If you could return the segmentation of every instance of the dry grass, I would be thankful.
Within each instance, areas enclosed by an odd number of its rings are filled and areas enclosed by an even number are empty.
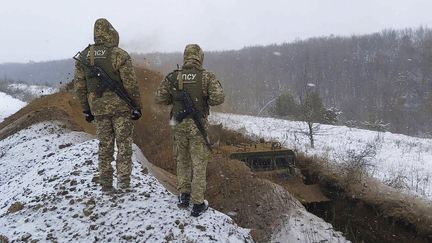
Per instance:
[[[400,191],[383,184],[374,178],[362,175],[361,183],[346,183],[346,174],[340,168],[319,159],[308,157],[302,154],[297,155],[298,163],[302,170],[307,170],[317,182],[326,187],[329,185],[334,189],[339,190],[345,197],[360,200],[370,206],[384,217],[389,218],[396,222],[398,222],[414,232],[419,236],[428,239],[432,239],[432,203],[413,196],[404,194]]]

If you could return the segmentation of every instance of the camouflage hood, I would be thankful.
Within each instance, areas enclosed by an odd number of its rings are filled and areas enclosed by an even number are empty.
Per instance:
[[[192,67],[201,68],[203,63],[204,58],[204,54],[202,50],[199,45],[195,44],[189,44],[185,47],[184,56],[184,60],[183,67]]]
[[[97,19],[94,25],[94,38],[95,44],[105,44],[109,46],[118,46],[119,42],[119,37],[118,33],[110,23],[109,21],[103,18],[99,18],[101,19]]]

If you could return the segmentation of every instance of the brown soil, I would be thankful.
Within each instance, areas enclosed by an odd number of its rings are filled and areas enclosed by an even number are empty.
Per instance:
[[[13,203],[8,209],[7,212],[12,214],[17,212],[23,209],[24,209],[24,205],[23,204],[19,202],[17,202]]]
[[[297,195],[295,190],[284,183],[284,179],[280,174],[272,176],[264,174],[252,173],[246,165],[239,161],[231,160],[215,145],[215,151],[209,163],[207,172],[208,182],[207,198],[209,199],[211,206],[231,216],[242,227],[251,228],[255,240],[259,242],[267,242],[273,230],[277,226],[279,217],[292,208],[302,207],[299,201],[287,191]],[[172,153],[172,142],[170,130],[168,124],[168,112],[167,108],[156,106],[153,101],[155,89],[162,78],[161,74],[140,68],[136,68],[143,104],[143,118],[136,122],[134,137],[134,141],[141,149],[147,158],[156,166],[149,169],[166,185],[175,192],[174,176],[176,168]],[[37,99],[0,124],[0,139],[34,123],[46,120],[62,120],[70,129],[83,131],[94,134],[95,130],[92,124],[84,121],[78,102],[67,89],[62,92]],[[371,196],[376,193],[377,188],[370,187],[371,192],[362,194],[361,200],[366,206],[367,211],[373,214],[379,214],[379,219],[389,217],[407,222],[409,226],[400,228],[406,229],[407,235],[419,235],[424,238],[431,234],[431,222],[424,218],[432,212],[427,206],[423,208],[416,204],[409,207],[408,203],[394,202],[385,198],[379,200],[379,195]],[[342,197],[339,209],[344,207],[348,197],[355,195],[338,181],[330,172],[322,171],[321,161],[311,160],[302,158],[303,169],[311,174],[310,178],[320,178],[315,181],[320,183],[325,191],[332,192],[334,188],[338,188],[338,193],[346,196]],[[252,141],[240,134],[226,131],[219,126],[212,126],[210,133],[210,137],[219,144],[230,144],[247,143]],[[365,226],[369,225],[368,219],[356,223]],[[335,199],[331,193],[327,193],[328,198]],[[275,183],[279,183],[288,190],[284,190]],[[345,220],[350,216],[345,214]],[[314,166],[306,168],[308,164]]]
[[[239,161],[227,159],[226,155],[218,154],[213,157],[208,166],[208,185],[207,196],[211,201],[213,207],[231,216],[240,226],[253,229],[253,235],[255,240],[259,242],[266,242],[271,234],[273,229],[279,224],[279,220],[282,215],[290,209],[303,208],[299,201],[286,191],[280,188],[275,184],[268,180],[260,179],[243,163]]]
[[[2,235],[0,235],[0,243],[8,243],[9,242],[7,237],[6,237]]]
[[[70,92],[61,92],[53,95],[44,96],[33,101],[28,105],[11,116],[6,118],[4,122],[0,123],[0,140],[14,133],[35,123],[48,120],[58,120],[63,122],[71,129],[85,131],[94,134],[95,131],[93,126],[82,119],[82,114],[77,101]]]
[[[330,200],[322,193],[320,186],[317,184],[306,185],[301,175],[297,176],[290,174],[289,169],[281,169],[281,170],[261,172],[254,172],[258,177],[269,180],[281,186],[289,192],[303,204],[314,202],[325,202]]]

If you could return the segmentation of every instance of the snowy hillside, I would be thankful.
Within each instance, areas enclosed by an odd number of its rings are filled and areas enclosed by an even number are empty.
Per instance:
[[[146,242],[161,242],[165,241],[184,242],[252,242],[249,230],[238,227],[228,216],[211,209],[199,218],[190,217],[190,211],[177,209],[177,197],[170,193],[151,175],[142,171],[139,161],[145,159],[138,148],[134,148],[133,160],[134,164],[132,178],[133,192],[113,195],[101,193],[99,185],[92,181],[97,169],[97,140],[84,133],[67,131],[59,122],[40,123],[0,141],[0,193],[0,235],[6,236],[10,240],[18,240],[48,242],[54,241],[63,242]]]
[[[28,102],[43,95],[47,95],[52,94],[59,91],[57,90],[59,89],[55,88],[41,85],[33,85],[18,83],[11,83],[13,84],[8,84],[4,89],[3,87],[2,91],[8,94],[17,99]]]
[[[14,98],[6,93],[0,92],[0,122],[1,122],[7,117],[11,115],[26,105],[26,103],[20,100]]]
[[[97,140],[85,133],[68,131],[60,122],[47,122],[34,125],[0,141],[0,191],[2,195],[0,199],[0,238],[5,237],[13,241],[17,240],[47,242],[55,241],[62,242],[163,242],[167,241],[180,242],[253,242],[248,229],[239,228],[231,218],[215,210],[211,209],[199,218],[192,218],[188,210],[181,210],[176,207],[177,200],[176,196],[167,191],[154,177],[142,168],[139,161],[147,161],[138,148],[134,146],[132,179],[133,191],[127,193],[111,195],[102,193],[99,186],[93,181],[97,168]],[[302,207],[289,209],[289,214],[280,216],[285,222],[273,231],[272,242],[306,242],[312,238],[325,242],[347,242],[340,232],[334,231],[331,225],[308,212]]]
[[[315,136],[315,148],[311,148],[308,137],[303,133],[308,130],[305,122],[299,122],[276,119],[221,113],[213,113],[210,117],[210,122],[214,124],[222,124],[225,128],[238,131],[248,135],[260,137],[281,142],[286,147],[300,151],[310,155],[316,155],[330,161],[341,163],[345,162],[354,157],[362,154],[367,154],[366,158],[371,165],[369,169],[370,174],[387,184],[404,190],[416,195],[432,200],[432,139],[425,139],[396,134],[358,129],[341,126],[320,125]]]
[[[28,93],[36,97],[38,97],[42,95],[47,95],[52,94],[58,91],[58,89],[52,87],[40,85],[31,85],[19,83],[16,83],[8,85],[8,89],[12,91],[19,92],[23,92]]]

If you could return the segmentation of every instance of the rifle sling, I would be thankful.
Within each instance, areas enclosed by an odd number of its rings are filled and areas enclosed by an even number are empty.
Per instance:
[[[91,45],[89,51],[90,62],[90,66],[94,67],[92,66],[96,65],[94,63],[95,60],[94,59],[94,47],[95,46]]]

